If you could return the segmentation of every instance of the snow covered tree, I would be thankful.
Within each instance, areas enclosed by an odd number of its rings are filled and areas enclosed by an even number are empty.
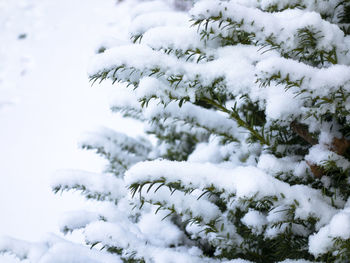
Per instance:
[[[350,1],[306,0],[198,0],[189,12],[172,11],[159,1],[142,2],[134,11],[130,32],[133,43],[124,43],[103,49],[95,58],[89,73],[93,82],[111,81],[117,86],[111,109],[145,123],[145,137],[135,138],[106,129],[93,133],[81,143],[83,148],[92,149],[110,162],[103,175],[74,172],[57,178],[54,191],[78,189],[89,199],[95,199],[109,204],[108,208],[94,213],[74,213],[63,223],[62,230],[68,232],[83,228],[86,244],[106,250],[124,262],[229,262],[234,263],[299,262],[347,262],[350,257],[350,55]]]

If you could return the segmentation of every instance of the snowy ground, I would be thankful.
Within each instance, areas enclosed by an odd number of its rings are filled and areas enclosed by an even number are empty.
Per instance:
[[[116,127],[120,130],[138,132],[138,128],[135,124],[111,115],[108,108],[108,98],[112,88],[107,86],[103,87],[91,87],[88,81],[86,72],[87,64],[98,42],[102,39],[115,33],[115,21],[123,22],[122,12],[115,4],[116,0],[0,0],[0,154],[0,235],[7,235],[28,240],[38,240],[45,232],[58,232],[57,221],[61,212],[81,205],[82,201],[76,195],[54,196],[49,187],[50,176],[55,170],[65,168],[75,168],[98,172],[104,163],[93,154],[77,149],[77,139],[83,132],[100,125]]]

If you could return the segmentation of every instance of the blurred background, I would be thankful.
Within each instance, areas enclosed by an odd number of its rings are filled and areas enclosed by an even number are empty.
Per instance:
[[[6,235],[30,241],[38,241],[47,232],[58,233],[58,221],[62,212],[86,205],[78,193],[71,193],[54,195],[50,188],[50,176],[58,169],[81,169],[94,172],[102,171],[104,163],[94,153],[80,150],[77,144],[82,133],[103,125],[131,134],[140,132],[136,124],[110,113],[108,106],[108,98],[116,90],[109,84],[91,86],[86,72],[89,61],[103,39],[121,38],[127,32],[119,29],[128,23],[124,9],[114,0],[0,0],[0,179],[0,235]]]

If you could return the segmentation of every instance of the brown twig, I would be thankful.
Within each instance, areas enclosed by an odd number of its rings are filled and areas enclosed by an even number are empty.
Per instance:
[[[342,137],[341,139],[335,138],[334,139],[331,146],[330,145],[330,150],[338,154],[343,156],[346,152],[350,146],[350,141]]]
[[[306,125],[293,121],[290,126],[292,130],[307,142],[312,145],[314,145],[318,143],[318,141],[309,133],[308,128]],[[331,145],[328,145],[329,150],[330,150],[338,154],[343,156],[349,148],[350,146],[350,141],[343,137],[341,139],[337,138],[334,138]],[[321,178],[324,173],[324,169],[323,168],[311,163],[307,161],[307,163],[315,177],[317,178]]]
[[[320,178],[324,175],[324,171],[323,168],[311,163],[307,161],[306,162],[308,166],[309,166],[312,173],[316,178]]]
[[[307,142],[312,145],[313,145],[317,144],[317,140],[313,138],[313,136],[309,133],[308,128],[307,126],[299,123],[295,121],[293,121],[290,126],[292,130]]]

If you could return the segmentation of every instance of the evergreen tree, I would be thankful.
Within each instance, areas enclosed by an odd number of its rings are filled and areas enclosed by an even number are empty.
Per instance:
[[[350,1],[304,0],[198,0],[188,13],[167,10],[161,2],[145,2],[136,10],[130,29],[132,43],[103,49],[95,58],[89,73],[93,82],[112,81],[116,87],[116,97],[113,101],[112,110],[145,123],[145,138],[134,138],[109,130],[100,130],[82,142],[82,148],[92,149],[107,159],[109,164],[103,175],[74,172],[58,178],[53,190],[78,189],[88,198],[111,204],[107,210],[90,214],[74,214],[65,221],[61,230],[68,232],[83,228],[86,244],[108,251],[124,262],[229,262],[234,263],[299,262],[349,262],[350,254],[350,120],[350,26]]]

